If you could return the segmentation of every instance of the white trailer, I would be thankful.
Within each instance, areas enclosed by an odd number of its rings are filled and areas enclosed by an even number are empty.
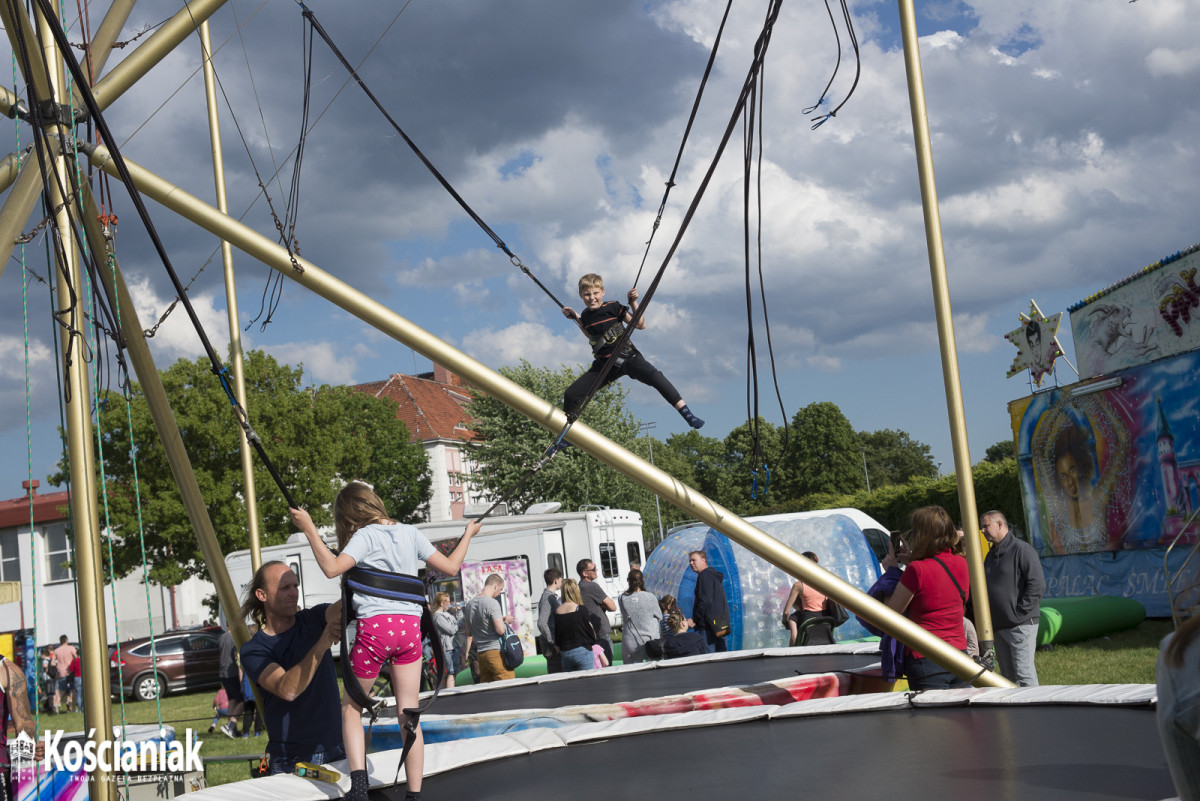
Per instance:
[[[542,577],[546,568],[557,567],[565,577],[578,579],[576,564],[583,559],[595,561],[598,573],[597,580],[613,599],[627,588],[625,578],[633,562],[644,566],[645,554],[641,516],[635,512],[598,507],[589,507],[577,512],[495,516],[487,518],[480,533],[473,539],[466,558],[470,562],[521,560],[526,564],[531,585],[528,597],[529,612],[535,617],[537,601],[543,588]],[[297,532],[284,544],[262,548],[262,561],[283,560],[296,574],[300,583],[300,602],[303,607],[338,600],[340,596],[340,580],[326,578],[320,569],[303,534]],[[245,550],[229,554],[225,560],[232,582],[240,597],[252,576],[250,553]],[[453,520],[417,525],[435,545],[461,536],[466,521]],[[448,592],[454,602],[465,600],[460,576],[436,582],[434,589]],[[332,533],[322,531],[327,543],[336,545]],[[620,625],[619,613],[609,613],[614,625]]]

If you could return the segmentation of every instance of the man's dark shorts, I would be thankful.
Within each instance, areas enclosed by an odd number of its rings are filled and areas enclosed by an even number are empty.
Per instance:
[[[220,678],[222,687],[225,689],[228,700],[231,705],[237,703],[244,703],[245,699],[243,693],[242,681],[238,676],[228,677],[223,677]]]

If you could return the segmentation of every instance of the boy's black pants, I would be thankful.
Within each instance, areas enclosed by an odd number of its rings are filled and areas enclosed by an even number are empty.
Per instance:
[[[664,375],[639,353],[636,349],[619,365],[615,365],[606,376],[601,388],[615,381],[622,376],[628,376],[657,390],[668,403],[673,407],[682,399],[680,394]],[[575,380],[564,394],[564,411],[570,416],[580,406],[606,363],[606,359],[598,359],[593,362],[588,371]]]

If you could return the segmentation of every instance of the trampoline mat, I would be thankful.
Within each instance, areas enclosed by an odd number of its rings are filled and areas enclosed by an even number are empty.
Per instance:
[[[571,705],[613,703],[679,694],[726,686],[744,686],[797,675],[845,671],[879,665],[879,653],[853,654],[832,653],[727,659],[634,671],[604,671],[563,680],[508,685],[504,683],[461,695],[441,694],[430,709],[430,714],[445,715],[475,714],[515,709],[554,708]]]
[[[584,743],[486,762],[424,778],[423,794],[431,798],[470,798],[484,796],[493,801],[523,801],[565,793],[573,799],[653,798],[657,801],[756,797],[764,799],[804,797],[828,801],[885,798],[889,801],[928,801],[932,798],[1070,801],[1089,799],[1161,799],[1175,795],[1156,729],[1154,708],[1075,705],[976,705],[786,718],[655,732]],[[404,785],[371,791],[372,801],[403,801]]]

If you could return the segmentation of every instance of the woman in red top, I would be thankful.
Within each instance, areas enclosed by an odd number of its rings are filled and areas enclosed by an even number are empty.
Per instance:
[[[888,606],[965,653],[967,644],[962,620],[969,591],[969,577],[966,559],[953,553],[957,537],[954,524],[948,513],[938,505],[917,509],[912,516],[912,531],[908,538],[913,560],[904,572]],[[916,690],[953,688],[969,686],[967,682],[915,651],[906,650],[904,664],[910,688]]]

